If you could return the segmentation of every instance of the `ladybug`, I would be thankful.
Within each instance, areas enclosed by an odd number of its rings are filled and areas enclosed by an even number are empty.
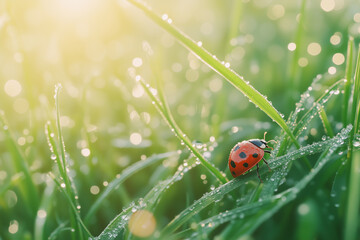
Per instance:
[[[256,165],[257,167],[257,175],[261,182],[263,182],[260,177],[259,171],[259,167],[258,163],[262,160],[265,162],[271,172],[270,168],[264,157],[264,153],[271,153],[271,151],[266,149],[274,149],[268,146],[268,142],[275,140],[266,141],[265,139],[266,131],[264,134],[264,139],[252,139],[240,142],[235,145],[232,149],[229,156],[229,169],[231,173],[234,178],[239,176],[243,174],[249,170]]]

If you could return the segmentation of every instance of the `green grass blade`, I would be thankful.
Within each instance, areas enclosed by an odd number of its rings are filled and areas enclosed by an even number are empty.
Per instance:
[[[298,148],[300,147],[296,140],[283,118],[267,99],[262,95],[252,86],[234,71],[224,62],[219,61],[216,56],[211,54],[201,46],[201,44],[197,43],[185,34],[175,27],[165,14],[162,18],[156,14],[146,5],[142,1],[136,0],[127,0],[140,9],[151,19],[162,28],[172,35],[183,45],[216,72],[222,76],[236,88],[242,92],[252,102],[270,117],[274,121],[287,133]]]
[[[345,75],[346,81],[344,89],[343,101],[342,118],[343,124],[344,126],[348,124],[348,108],[350,95],[351,91],[352,81],[351,76],[352,76],[353,56],[354,41],[353,37],[350,37],[348,42],[347,51],[346,68]]]
[[[168,188],[176,182],[181,180],[185,174],[198,165],[193,157],[185,163],[179,166],[178,170],[176,171],[174,175],[167,179],[158,183],[144,198],[139,200],[137,204],[133,202],[130,206],[126,208],[112,220],[99,236],[93,239],[100,240],[110,240],[115,239],[118,235],[125,227],[132,213],[145,208],[149,211],[154,212],[161,197],[165,193]]]
[[[358,213],[360,201],[360,190],[359,186],[360,178],[360,152],[356,151],[353,155],[351,165],[351,169],[349,182],[349,186],[346,217],[344,227],[345,225],[344,238],[346,240],[356,240],[358,237],[358,222],[359,220]]]
[[[334,136],[334,132],[333,131],[330,123],[327,117],[327,115],[323,107],[324,106],[318,106],[320,117],[322,121],[325,131],[328,136],[332,138]]]
[[[306,91],[301,94],[300,99],[295,105],[296,106],[294,111],[290,113],[290,114],[287,121],[287,125],[290,126],[291,131],[295,131],[294,130],[297,125],[298,115],[306,109],[306,106],[313,94],[316,85],[320,83],[324,78],[324,75],[317,75],[313,80],[310,86],[306,90]],[[280,156],[284,154],[290,146],[289,143],[287,136],[286,138],[282,133],[281,138],[285,138],[280,143],[280,145],[278,151],[274,152],[278,156]]]
[[[289,69],[289,82],[290,86],[289,87],[291,91],[290,92],[291,94],[294,93],[298,86],[298,71],[299,67],[298,63],[303,35],[304,29],[305,10],[306,4],[306,0],[302,0],[301,2],[301,6],[300,10],[299,19],[295,36],[295,40],[294,42],[296,46],[295,50],[294,50]]]
[[[4,132],[5,136],[5,141],[7,149],[11,155],[14,165],[16,171],[24,174],[24,178],[20,182],[20,189],[23,195],[29,211],[35,217],[38,207],[39,203],[39,196],[37,190],[30,173],[29,167],[27,162],[14,139],[11,134],[9,127],[5,119],[4,114],[1,110],[0,112],[0,128]]]
[[[87,214],[84,220],[86,224],[92,218],[101,205],[104,200],[114,191],[116,190],[118,186],[124,182],[127,179],[132,176],[139,171],[166,158],[168,158],[175,155],[177,153],[175,152],[168,152],[170,153],[157,154],[150,157],[143,161],[139,161],[135,163],[127,168],[121,173],[119,178],[117,178],[110,182],[104,192],[102,192],[95,202],[92,205],[87,213]]]
[[[320,111],[319,106],[324,106],[324,105],[332,96],[337,95],[340,93],[340,89],[344,83],[344,79],[341,79],[328,88],[322,96],[318,98],[318,99],[312,106],[302,117],[298,122],[294,130],[294,131],[296,138],[301,134],[303,130],[305,130],[308,125],[315,115]]]
[[[60,181],[58,181],[56,177],[51,172],[49,175],[55,183],[60,191],[60,193],[61,191],[69,203],[71,212],[72,212],[76,219],[76,228],[72,228],[75,232],[79,232],[78,233],[78,237],[80,237],[80,239],[85,239],[83,236],[83,232],[84,230],[87,235],[87,237],[92,237],[92,235],[82,220],[80,214],[76,205],[74,205],[73,200],[72,200],[70,195],[67,192],[66,188],[64,189],[61,185]],[[82,229],[77,229],[80,228]],[[81,231],[81,234],[79,234],[80,233]]]
[[[166,103],[163,104],[154,94],[150,89],[150,86],[144,82],[144,81],[140,76],[136,76],[136,80],[140,82],[143,87],[145,91],[151,99],[153,103],[156,107],[159,112],[171,129],[180,140],[184,144],[188,147],[191,152],[196,156],[202,165],[222,183],[226,183],[228,181],[224,173],[219,170],[212,164],[206,160],[196,147],[192,144],[191,140],[187,137],[176,123],[171,114],[168,108]]]
[[[51,182],[49,182],[46,187],[44,191],[37,216],[35,220],[34,235],[34,239],[37,240],[42,240],[47,238],[44,235],[45,225],[48,215],[49,217],[51,206],[52,208],[52,202],[54,194],[55,184]]]
[[[226,39],[226,46],[224,54],[229,54],[230,51],[232,47],[231,41],[237,37],[239,30],[239,26],[242,15],[243,9],[243,3],[242,1],[234,0],[230,2],[231,8],[231,12],[228,24],[230,25],[228,33]]]
[[[65,190],[61,189],[63,193],[66,193],[66,198],[71,199],[71,206],[76,206],[75,209],[80,206],[78,202],[76,190],[75,186],[72,181],[67,172],[68,172],[66,158],[65,145],[63,140],[61,128],[60,123],[60,115],[59,98],[59,94],[61,89],[61,85],[59,83],[55,88],[55,96],[56,118],[56,122],[58,137],[58,142],[60,154],[57,154],[58,162],[62,163],[58,163],[59,171],[62,175],[62,180],[65,185]],[[74,230],[72,233],[72,239],[83,239],[83,230],[85,226],[81,226],[82,221],[79,221],[80,215],[80,207],[78,210],[70,212],[70,218],[71,225]],[[50,136],[55,136],[55,133],[50,133]],[[55,148],[56,144],[52,147]]]
[[[67,177],[66,176],[64,172],[64,168],[60,159],[61,159],[57,148],[55,136],[54,132],[51,127],[51,123],[49,122],[48,121],[45,125],[45,133],[49,147],[51,154],[52,154],[50,158],[56,162],[54,163],[56,163],[61,177],[63,178]]]
[[[354,124],[354,133],[357,133],[359,128],[359,123],[360,117],[359,119],[360,106],[359,102],[360,98],[360,44],[359,46],[357,60],[355,73],[354,82],[353,96],[352,107],[352,112],[350,121]]]
[[[64,223],[59,224],[59,226],[52,232],[48,238],[48,240],[56,240],[58,239],[58,235],[62,232],[67,231],[72,231],[72,228],[68,227],[66,227],[67,223],[66,222],[62,222]]]
[[[240,176],[237,178],[225,184],[206,194],[176,216],[163,230],[161,234],[163,237],[167,236],[173,232],[181,226],[196,214],[197,214],[203,209],[211,204],[220,200],[228,193],[240,186],[251,180],[257,180],[256,171],[253,171],[248,174]],[[269,165],[274,172],[278,172],[280,168],[286,167],[290,162],[303,157],[304,156],[314,154],[325,150],[328,146],[332,146],[339,142],[339,139],[347,136],[349,130],[347,130],[341,134],[343,135],[334,138],[316,143],[306,146],[301,149],[287,154],[283,156],[268,160]],[[270,179],[269,184],[273,185],[272,190],[268,190],[269,192],[269,196],[273,194],[273,189],[277,188],[276,183],[281,181],[271,181]],[[264,168],[260,168],[260,172],[261,176],[265,175],[269,172],[267,168],[263,167]],[[276,177],[281,179],[287,176],[281,173],[277,176],[271,176],[274,178]]]
[[[360,155],[358,151],[353,154],[353,139],[355,134],[358,133],[359,125],[360,102],[359,104],[360,96],[360,47],[359,45],[355,75],[355,79],[354,83],[353,96],[351,117],[350,121],[354,123],[354,129],[351,133],[351,137],[349,143],[347,158],[351,163],[350,172],[349,187],[346,212],[345,227],[344,236],[346,240],[351,240],[356,239],[357,235],[358,217],[359,202],[360,196],[359,197],[360,191],[358,185],[360,178]]]

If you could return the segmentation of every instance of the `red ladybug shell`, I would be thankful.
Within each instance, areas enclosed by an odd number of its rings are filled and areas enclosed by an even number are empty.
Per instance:
[[[254,166],[262,159],[264,155],[264,151],[263,150],[252,143],[248,141],[242,141],[234,146],[230,153],[229,160],[229,168],[232,175],[235,178],[249,170]]]

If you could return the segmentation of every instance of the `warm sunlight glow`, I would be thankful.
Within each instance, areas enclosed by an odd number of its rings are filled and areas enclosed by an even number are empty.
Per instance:
[[[97,0],[57,0],[55,4],[57,8],[59,13],[65,16],[70,17],[80,17],[84,15],[88,14],[88,12],[96,9],[96,5],[98,5],[99,1]]]

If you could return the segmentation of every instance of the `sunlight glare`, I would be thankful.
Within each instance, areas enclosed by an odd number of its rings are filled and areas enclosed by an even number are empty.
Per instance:
[[[95,0],[57,0],[57,6],[58,12],[62,15],[69,17],[81,17],[81,15],[86,15],[88,11],[95,9],[99,1]]]

